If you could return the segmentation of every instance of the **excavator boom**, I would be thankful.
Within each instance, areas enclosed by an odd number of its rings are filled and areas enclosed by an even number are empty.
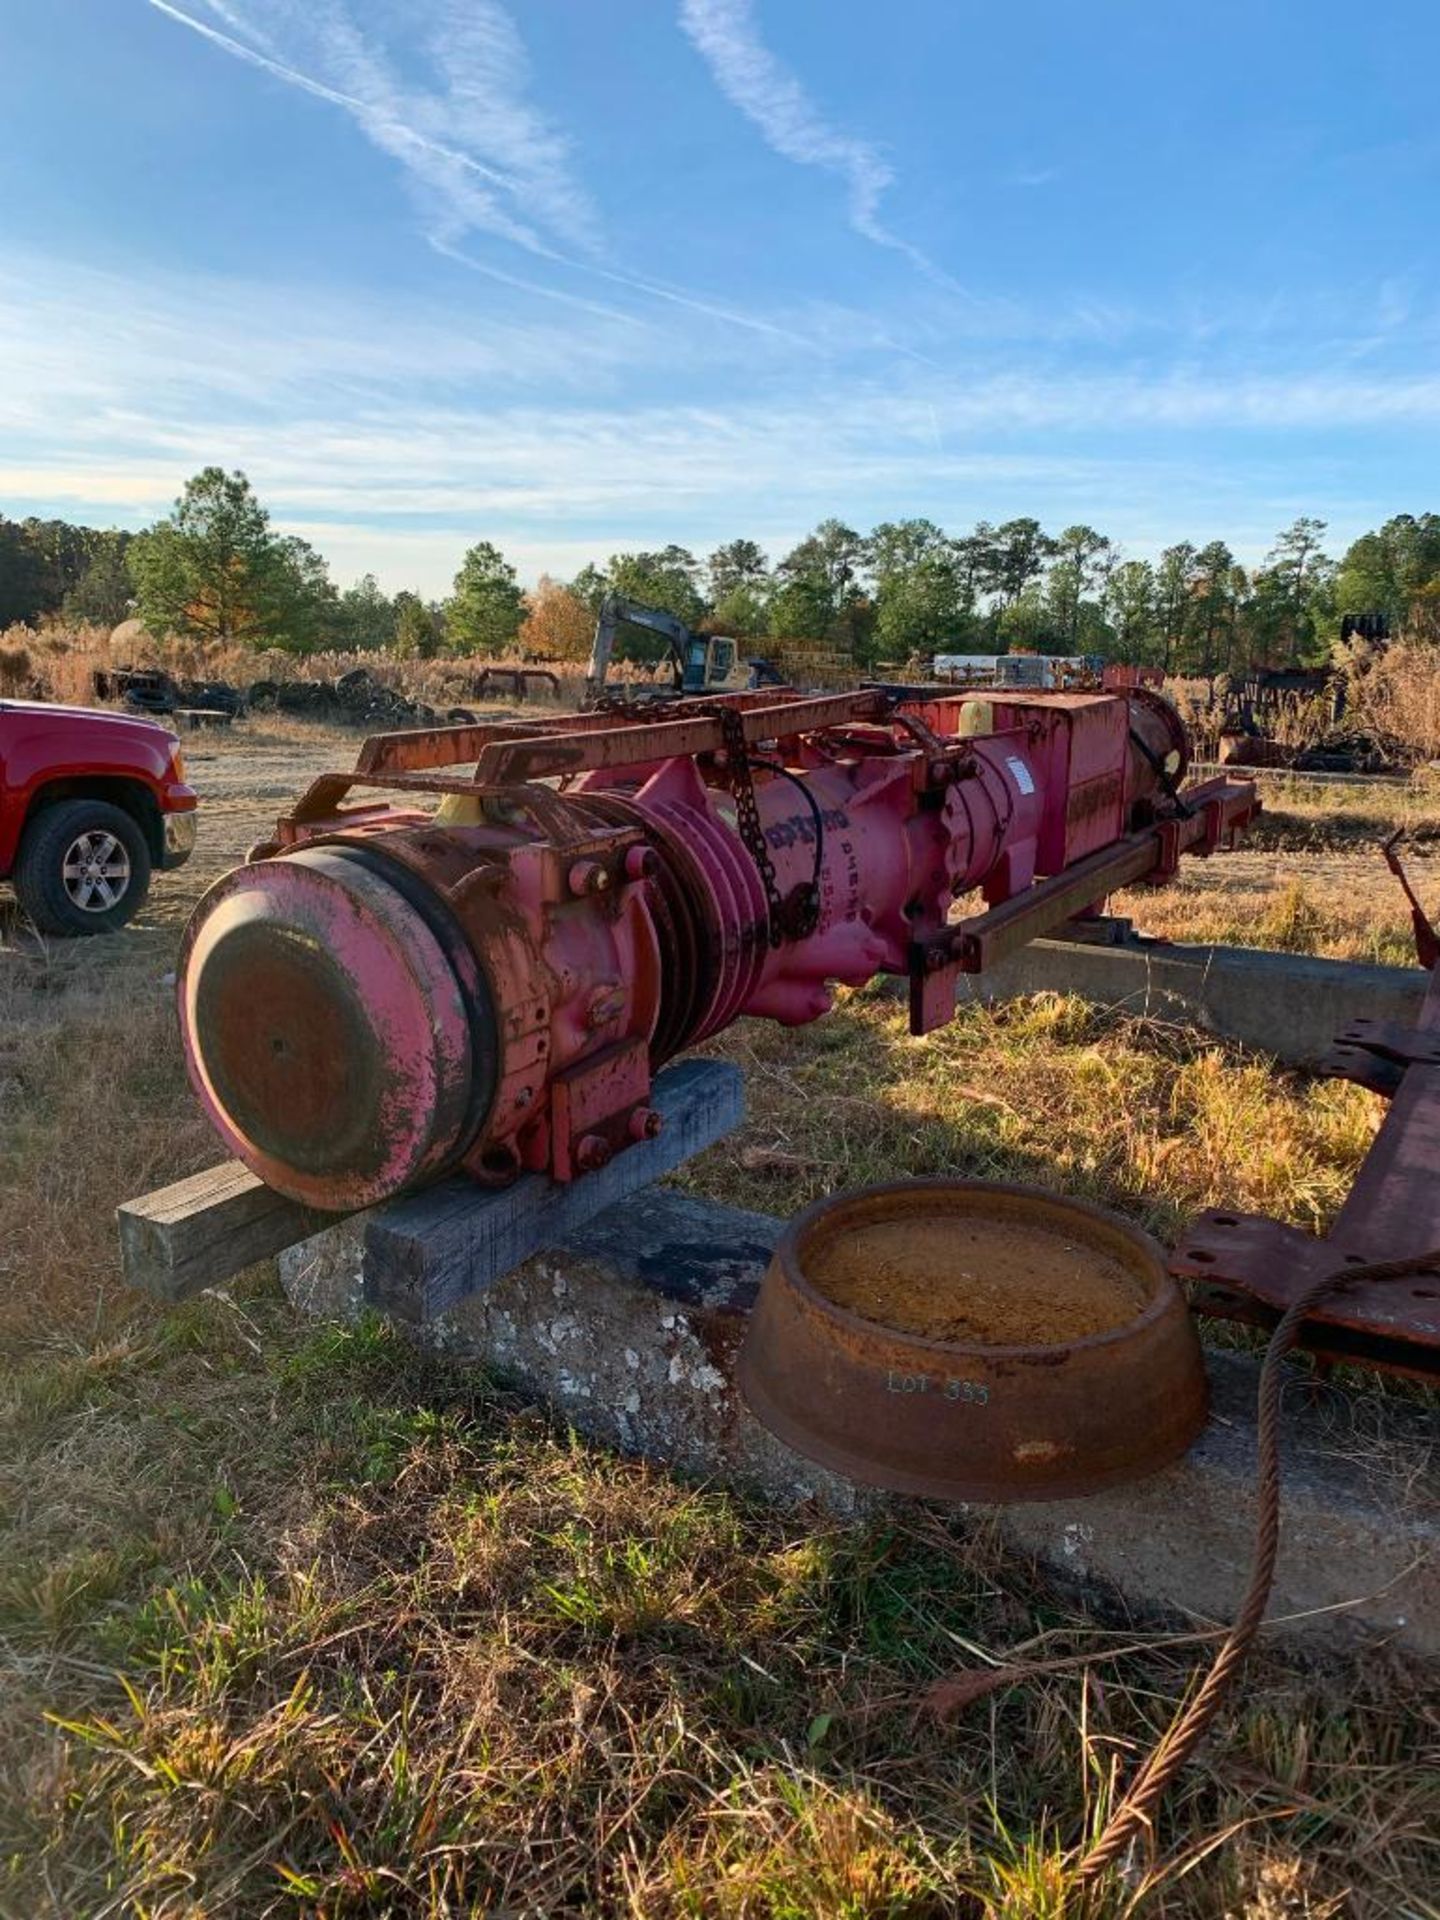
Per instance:
[[[695,632],[672,613],[609,592],[603,600],[597,622],[585,687],[585,705],[594,706],[604,695],[608,670],[620,623],[625,622],[655,633],[665,642],[671,665],[673,693],[695,694],[734,689],[736,642]]]

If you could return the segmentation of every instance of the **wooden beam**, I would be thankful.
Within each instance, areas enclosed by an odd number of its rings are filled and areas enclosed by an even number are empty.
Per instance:
[[[362,1236],[366,1302],[409,1321],[431,1319],[628,1195],[673,1171],[738,1125],[743,1115],[743,1083],[739,1069],[728,1063],[694,1058],[671,1064],[655,1078],[651,1102],[665,1123],[658,1137],[630,1146],[602,1168],[568,1184],[531,1173],[496,1191],[459,1176],[349,1219],[348,1236]],[[311,1242],[318,1248],[337,1243],[332,1233],[348,1216],[307,1209],[275,1193],[235,1160],[132,1201],[117,1210],[123,1266],[126,1282],[171,1303],[225,1282],[251,1265]]]
[[[217,1285],[335,1222],[338,1216],[306,1208],[272,1191],[238,1161],[232,1160],[124,1204],[116,1211],[125,1282],[172,1303]]]
[[[658,1137],[630,1146],[601,1168],[565,1184],[540,1173],[525,1174],[504,1189],[488,1190],[456,1178],[374,1210],[360,1224],[362,1297],[366,1305],[414,1325],[429,1322],[582,1227],[600,1213],[681,1166],[737,1126],[743,1117],[743,1078],[738,1067],[726,1062],[694,1058],[672,1064],[655,1078],[651,1103],[665,1123]],[[298,1249],[286,1261],[304,1262],[305,1249]]]

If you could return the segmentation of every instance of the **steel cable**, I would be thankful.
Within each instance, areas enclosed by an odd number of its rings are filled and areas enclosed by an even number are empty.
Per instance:
[[[1233,1623],[1193,1699],[1177,1715],[1141,1767],[1098,1838],[1080,1860],[1075,1876],[1082,1887],[1092,1882],[1123,1854],[1139,1830],[1149,1828],[1159,1801],[1212,1722],[1227,1687],[1248,1654],[1263,1621],[1274,1578],[1279,1540],[1280,1504],[1279,1420],[1283,1378],[1280,1364],[1295,1345],[1304,1320],[1319,1304],[1359,1284],[1400,1278],[1440,1265],[1440,1247],[1431,1252],[1331,1271],[1302,1291],[1277,1324],[1265,1351],[1257,1393],[1257,1512],[1255,1542],[1247,1588]]]

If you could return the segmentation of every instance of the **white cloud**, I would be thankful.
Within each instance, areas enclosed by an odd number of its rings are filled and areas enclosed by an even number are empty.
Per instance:
[[[227,0],[199,0],[200,5],[234,31],[246,35],[257,45],[269,49],[269,43],[265,36],[256,28]]]
[[[212,460],[245,468],[283,526],[303,528],[343,575],[373,569],[388,583],[441,591],[473,538],[493,537],[531,573],[573,570],[579,558],[675,538],[699,548],[741,530],[780,545],[831,511],[860,523],[921,512],[952,526],[1031,510],[1050,520],[1087,519],[1141,549],[1210,526],[1239,546],[1265,537],[1302,505],[1344,525],[1348,485],[1325,445],[1297,437],[1315,431],[1440,421],[1440,378],[1239,380],[1136,373],[1097,380],[993,378],[905,392],[827,382],[782,404],[760,398],[668,407],[596,406],[580,396],[484,408],[378,388],[362,406],[239,418],[223,392],[157,413],[113,407],[101,418],[52,415],[47,429],[16,445],[0,471],[0,498],[137,523],[164,509],[189,473]],[[1247,451],[1241,472],[1194,443],[1217,430],[1290,434],[1286,448]]]
[[[147,0],[147,4],[230,55],[348,113],[371,142],[403,167],[420,199],[432,237],[453,246],[469,232],[486,232],[542,255],[558,243],[587,252],[597,245],[597,220],[587,195],[572,176],[566,139],[527,98],[530,78],[525,50],[510,15],[494,0],[413,0],[406,17],[425,54],[426,78],[407,77],[399,56],[365,34],[339,0],[201,0],[226,26],[218,28],[172,0]]]
[[[148,5],[233,57],[348,113],[375,146],[402,166],[420,201],[429,243],[445,258],[496,282],[581,311],[623,320],[624,314],[548,281],[521,277],[465,250],[467,237],[483,234],[518,246],[564,272],[573,270],[742,331],[813,349],[814,342],[774,321],[697,292],[604,264],[590,198],[572,176],[567,140],[529,101],[530,67],[514,22],[497,0],[414,0],[405,19],[424,50],[433,77],[427,86],[403,76],[401,56],[364,35],[341,0],[187,0],[210,7],[225,29],[199,18],[176,0],[145,0]]]
[[[140,525],[168,507],[189,474],[209,463],[244,467],[282,526],[306,530],[344,578],[373,568],[389,585],[444,591],[466,544],[494,537],[527,572],[572,572],[581,558],[676,539],[700,549],[744,531],[778,551],[832,511],[861,525],[918,512],[955,527],[1032,510],[1052,525],[1088,520],[1143,552],[1199,529],[1262,552],[1274,529],[1303,509],[1331,519],[1337,538],[1403,506],[1413,470],[1378,457],[1387,445],[1402,452],[1440,425],[1440,378],[1405,338],[1410,365],[1348,359],[1340,342],[1302,353],[1297,339],[1178,338],[1163,347],[1152,315],[1141,354],[1088,338],[1078,356],[969,331],[924,335],[930,364],[887,357],[885,378],[874,371],[878,323],[834,308],[781,313],[773,339],[735,333],[699,314],[666,328],[596,313],[529,319],[525,302],[496,293],[483,315],[470,303],[163,272],[103,272],[0,248],[0,509]],[[802,330],[825,350],[797,354],[790,339]]]
[[[249,419],[323,408],[335,419],[379,394],[391,399],[403,390],[420,403],[436,395],[543,392],[554,398],[612,393],[639,360],[672,370],[682,366],[691,343],[670,338],[630,316],[593,315],[582,327],[515,312],[478,310],[367,292],[152,270],[141,278],[0,250],[0,439],[31,430],[42,439],[75,426],[100,435],[114,418],[162,423],[198,412]]]
[[[895,182],[894,170],[874,146],[830,125],[799,82],[765,46],[756,27],[751,0],[680,0],[679,20],[728,99],[757,126],[767,143],[781,156],[801,165],[817,167],[839,176],[847,184],[849,221],[856,232],[872,242],[899,252],[930,277],[953,287],[955,283],[920,249],[893,232],[881,219],[882,198]]]

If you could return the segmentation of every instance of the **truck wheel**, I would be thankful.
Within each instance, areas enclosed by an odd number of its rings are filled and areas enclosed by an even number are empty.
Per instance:
[[[128,922],[148,894],[152,861],[142,828],[127,812],[107,802],[82,798],[63,801],[42,809],[26,827],[13,873],[13,887],[25,911],[39,932],[54,935],[80,936],[116,930]]]

